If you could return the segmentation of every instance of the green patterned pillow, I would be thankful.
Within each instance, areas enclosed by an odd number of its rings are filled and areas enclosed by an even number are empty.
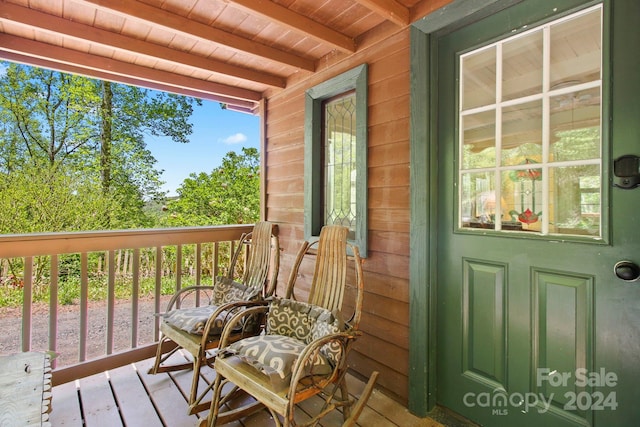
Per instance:
[[[234,343],[220,352],[218,357],[236,356],[267,376],[276,391],[281,391],[287,387],[290,381],[293,367],[300,354],[306,346],[304,342],[292,337],[277,335],[261,335],[243,339]],[[327,375],[333,370],[329,362],[322,354],[318,354],[305,368],[305,375]]]
[[[267,323],[266,334],[244,339],[232,344],[221,352],[222,357],[237,356],[270,378],[271,383],[276,390],[281,390],[289,384],[294,364],[305,347],[314,340],[329,334],[343,331],[343,323],[339,316],[323,308],[309,304],[285,299],[274,299],[271,303]],[[333,367],[342,350],[338,342],[331,345],[324,345],[320,351],[305,367],[305,375],[325,375],[331,373]]]
[[[324,308],[307,303],[285,299],[276,299],[271,302],[267,324],[267,334],[274,334],[294,337],[308,344],[313,341],[326,335],[344,330],[344,323],[339,312],[335,313]],[[332,363],[339,359],[341,349],[337,342],[324,346],[321,350],[322,354]]]
[[[261,290],[251,288],[241,283],[236,282],[226,277],[217,277],[212,297],[211,304],[218,306],[223,305],[227,303],[241,301],[251,301],[256,299],[260,296]]]

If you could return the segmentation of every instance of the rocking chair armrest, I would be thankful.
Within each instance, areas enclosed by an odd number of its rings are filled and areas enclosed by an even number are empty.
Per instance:
[[[213,285],[194,285],[183,288],[179,289],[172,297],[167,304],[166,312],[170,311],[175,306],[176,302],[185,298],[189,294],[194,292],[206,290],[211,291],[216,287]]]
[[[219,349],[226,347],[230,344],[229,340],[231,335],[237,330],[235,328],[244,318],[261,313],[267,313],[269,309],[269,301],[261,300],[257,301],[248,301],[237,303],[231,303],[237,307],[247,307],[235,313],[224,322],[224,326],[220,338],[218,348]],[[217,310],[210,318],[205,327],[205,331],[209,330],[215,320],[215,315],[220,312]],[[222,306],[227,307],[228,305]]]
[[[308,375],[308,371],[305,367],[308,361],[316,355],[322,347],[333,342],[339,343],[341,350],[340,358],[335,365],[330,375],[326,376],[327,380],[320,386],[322,387],[335,378],[340,370],[344,367],[349,350],[352,343],[358,336],[362,335],[362,332],[355,330],[347,330],[347,331],[329,334],[319,338],[313,341],[306,346],[296,361],[292,369],[292,379],[289,390],[289,396],[293,395],[297,389],[298,383],[301,379]]]

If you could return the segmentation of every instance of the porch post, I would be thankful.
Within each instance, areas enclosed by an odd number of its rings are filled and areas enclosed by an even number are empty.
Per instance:
[[[431,258],[431,249],[435,244],[435,239],[430,239],[433,221],[431,201],[432,169],[430,134],[430,69],[429,35],[411,26],[410,117],[410,267],[409,348],[409,410],[419,416],[424,417],[435,405],[435,311],[430,308],[435,302],[434,287],[432,286],[430,262]]]

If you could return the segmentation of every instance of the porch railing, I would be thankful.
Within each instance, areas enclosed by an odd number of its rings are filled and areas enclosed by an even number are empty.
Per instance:
[[[68,262],[69,257],[76,261],[74,271],[79,287],[79,297],[75,303],[77,311],[77,362],[58,367],[54,358],[53,384],[59,384],[149,357],[154,354],[159,332],[159,318],[149,313],[153,323],[153,339],[143,345],[139,345],[140,299],[141,265],[146,272],[151,271],[151,277],[145,280],[155,280],[153,288],[154,313],[162,312],[162,288],[169,279],[172,289],[180,289],[187,278],[190,284],[207,284],[225,267],[220,247],[225,247],[225,253],[230,252],[242,233],[251,231],[252,224],[202,227],[62,233],[50,233],[0,236],[0,262],[19,264],[20,269],[19,286],[22,290],[22,311],[20,345],[22,351],[33,351],[33,300],[34,284],[48,286],[48,343],[37,343],[36,351],[46,349],[59,354],[58,341],[60,305],[60,280],[66,280],[68,272],[61,272],[61,260]],[[116,318],[116,281],[130,287],[130,317],[124,323],[130,323],[130,344],[128,349],[114,351],[114,334],[121,333],[115,326],[120,319]],[[89,317],[90,295],[90,281],[98,275],[104,284],[106,296],[102,302],[106,311],[106,322],[98,325],[92,324]],[[89,333],[97,329],[105,339],[103,354],[88,358]],[[8,274],[6,266],[0,266],[0,273]],[[206,257],[202,254],[206,246]]]

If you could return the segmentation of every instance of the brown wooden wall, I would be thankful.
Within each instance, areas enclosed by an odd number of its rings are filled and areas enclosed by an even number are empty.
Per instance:
[[[381,372],[377,383],[406,404],[408,394],[409,296],[409,30],[405,29],[350,56],[337,58],[319,67],[325,69],[310,78],[300,80],[284,91],[267,98],[265,115],[266,207],[266,219],[278,223],[283,251],[281,262],[280,285],[287,281],[293,259],[303,238],[304,144],[304,94],[305,90],[363,63],[368,63],[368,215],[368,257],[364,263],[365,277],[364,311],[361,326],[365,334],[358,340],[349,365],[359,373],[367,377],[374,369]]]

